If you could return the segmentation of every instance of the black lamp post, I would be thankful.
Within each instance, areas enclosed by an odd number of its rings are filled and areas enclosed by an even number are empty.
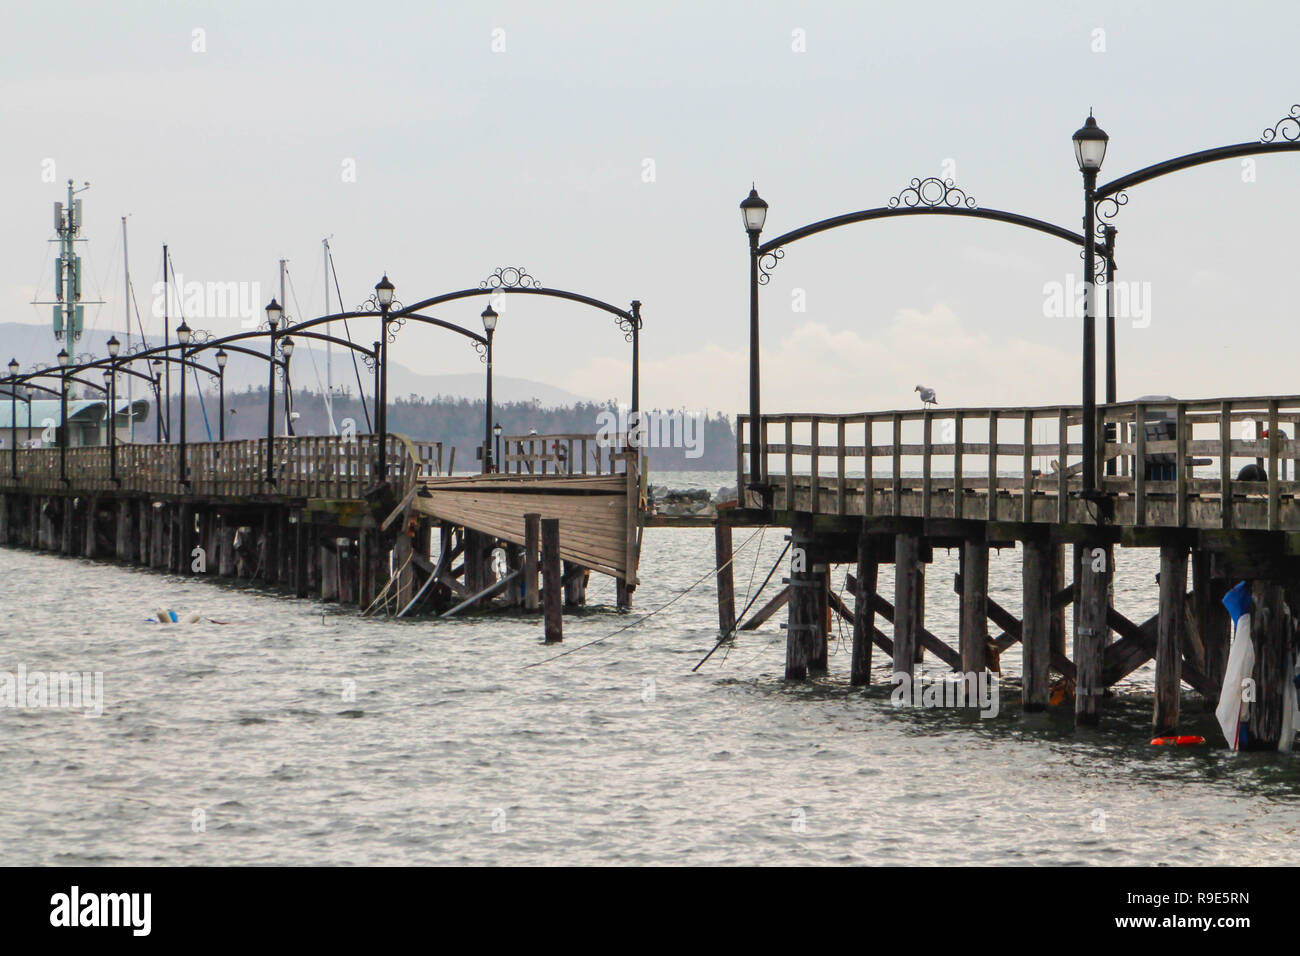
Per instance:
[[[153,382],[155,394],[155,442],[160,444],[163,440],[162,415],[162,400],[161,393],[163,361],[156,357],[150,364],[153,375]]]
[[[17,375],[21,365],[15,358],[11,358],[8,367],[10,375],[11,419],[11,464],[12,478],[17,481],[18,475],[16,403]],[[30,404],[28,408],[29,428],[30,430]]]
[[[287,436],[293,436],[295,433],[292,420],[292,403],[290,373],[290,361],[295,345],[291,337],[286,337],[280,347],[284,362],[283,369],[285,393],[284,397],[286,422],[285,430]]]
[[[504,461],[501,447],[502,427],[498,421],[493,427],[493,432],[495,439],[495,460],[496,465],[500,470],[504,465]]]
[[[483,469],[484,474],[493,472],[492,438],[493,388],[493,347],[494,333],[499,315],[489,304],[481,314],[484,329],[487,337],[486,354],[486,387],[484,456]]]
[[[191,340],[192,332],[183,318],[176,331],[180,350],[181,363],[180,378],[179,437],[178,448],[178,481],[183,486],[189,484],[187,462],[187,443],[186,384],[187,378],[185,365],[186,349]]]
[[[749,381],[750,429],[750,489],[763,492],[761,459],[762,455],[763,439],[760,413],[759,308],[759,238],[765,222],[768,206],[753,187],[747,198],[740,204],[744,226],[749,237],[750,253],[750,337],[749,345],[750,357]],[[765,505],[767,500],[765,494],[763,498]]]
[[[267,428],[266,435],[266,483],[275,485],[273,448],[274,442],[274,384],[276,337],[276,331],[283,315],[282,308],[274,298],[265,308],[270,334],[268,362]]]
[[[1083,326],[1083,376],[1082,399],[1083,441],[1083,497],[1097,498],[1096,439],[1096,357],[1095,324],[1096,303],[1095,288],[1095,195],[1097,179],[1107,148],[1108,135],[1098,126],[1091,112],[1084,125],[1072,137],[1078,166],[1083,175],[1085,198],[1084,233],[1085,312]]]
[[[387,472],[387,372],[388,330],[389,312],[394,299],[395,287],[389,280],[385,273],[375,287],[375,296],[381,312],[381,330],[379,364],[379,375],[380,393],[377,397],[378,455],[376,473],[378,482],[386,482]]]
[[[66,453],[69,436],[69,431],[67,423],[67,369],[70,359],[69,353],[65,349],[61,349],[57,357],[61,369],[60,376],[60,392],[61,410],[60,425],[62,433],[59,440],[60,452],[60,483],[68,484],[66,473]]]
[[[113,336],[107,341],[107,347],[110,359],[110,366],[105,375],[109,385],[108,439],[110,462],[110,481],[117,485],[116,430],[116,394],[115,390],[116,368],[116,362],[121,346],[120,342]]]
[[[228,360],[228,356],[224,349],[219,349],[215,355],[215,361],[218,368],[219,396],[219,441],[225,442],[225,414],[224,391],[224,370]]]

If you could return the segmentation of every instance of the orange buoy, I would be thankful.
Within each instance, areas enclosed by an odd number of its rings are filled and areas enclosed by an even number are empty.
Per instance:
[[[1184,736],[1174,736],[1156,737],[1151,740],[1151,745],[1161,745],[1184,746],[1199,745],[1205,743],[1205,737],[1194,735],[1186,735]]]

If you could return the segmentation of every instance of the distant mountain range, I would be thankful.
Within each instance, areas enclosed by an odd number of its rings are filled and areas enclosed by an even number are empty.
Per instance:
[[[437,397],[482,399],[484,390],[483,372],[436,375],[420,373],[396,361],[390,345],[390,368],[388,382],[390,401],[416,394],[425,400]],[[55,365],[57,352],[66,345],[56,341],[49,326],[31,323],[3,322],[0,326],[0,376],[11,357],[17,358],[24,370],[34,365]],[[545,383],[498,374],[494,378],[494,398],[501,402],[536,402],[544,407],[570,406],[595,400]],[[326,357],[322,350],[311,354],[300,350],[295,353],[292,369],[295,386],[314,391],[323,391],[327,376]],[[229,393],[266,385],[265,364],[246,357],[233,358],[227,368],[226,386]],[[357,395],[357,374],[349,357],[336,348],[333,357],[333,385]],[[76,348],[77,354],[88,353],[98,357],[107,356],[107,340],[114,335],[125,345],[126,334],[110,330],[86,332]],[[365,392],[370,393],[374,374],[358,359],[357,366]],[[474,353],[466,347],[467,358],[474,359]]]

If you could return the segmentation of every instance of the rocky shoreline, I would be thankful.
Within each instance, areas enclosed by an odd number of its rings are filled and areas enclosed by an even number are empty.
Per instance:
[[[734,507],[737,501],[737,491],[735,487],[721,487],[714,494],[705,489],[676,489],[658,485],[650,485],[648,491],[649,495],[648,506],[651,514],[673,517],[688,517],[709,518],[716,517],[719,507]]]

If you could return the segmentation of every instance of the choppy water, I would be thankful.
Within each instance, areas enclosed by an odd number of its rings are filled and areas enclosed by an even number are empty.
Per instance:
[[[1184,750],[1149,747],[1150,670],[1139,671],[1125,696],[1109,700],[1103,730],[1075,733],[1068,712],[1026,719],[1007,690],[999,718],[893,708],[883,684],[865,692],[847,687],[848,633],[833,645],[829,679],[795,687],[783,683],[784,637],[775,619],[693,674],[690,669],[717,638],[711,578],[639,626],[540,666],[524,668],[612,632],[678,595],[712,570],[711,531],[659,529],[646,532],[637,615],[616,615],[611,583],[594,577],[588,612],[566,617],[563,647],[542,646],[539,621],[498,616],[443,623],[361,621],[355,611],[139,570],[0,548],[0,669],[104,671],[104,715],[96,720],[62,709],[0,710],[0,839],[5,864],[852,863],[1292,863],[1300,820],[1298,755],[1229,754],[1197,697],[1185,697],[1185,731],[1205,734],[1212,746]],[[1120,553],[1116,605],[1136,621],[1155,613],[1154,554]],[[956,633],[955,556],[940,551],[927,580],[927,624],[945,640]],[[742,602],[753,570],[755,587],[784,544],[777,529],[738,552],[737,587]],[[1018,614],[1018,555],[1004,551],[991,567],[992,596]],[[158,604],[231,623],[168,628],[143,623]],[[1014,649],[1002,658],[1009,677],[1020,672]],[[345,681],[355,681],[355,701],[344,700]]]

